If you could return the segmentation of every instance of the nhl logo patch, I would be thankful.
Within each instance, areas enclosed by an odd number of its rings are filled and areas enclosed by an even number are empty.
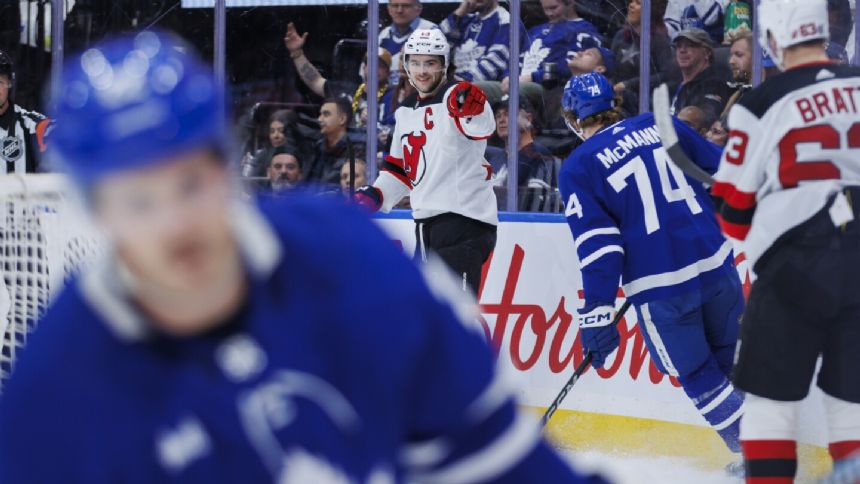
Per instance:
[[[23,148],[21,140],[19,138],[12,136],[8,136],[3,138],[0,144],[0,158],[7,162],[14,162],[21,158],[23,154]]]

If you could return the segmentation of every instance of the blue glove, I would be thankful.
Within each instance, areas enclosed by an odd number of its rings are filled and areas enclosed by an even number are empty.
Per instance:
[[[580,310],[578,320],[581,333],[584,353],[590,351],[593,357],[591,365],[596,368],[602,368],[606,359],[619,345],[619,333],[617,327],[613,322],[616,314],[615,307],[607,305],[599,305],[584,308]]]

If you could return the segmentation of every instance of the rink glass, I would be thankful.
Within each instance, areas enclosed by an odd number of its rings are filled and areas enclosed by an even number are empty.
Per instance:
[[[228,85],[242,154],[255,151],[265,144],[269,115],[276,109],[288,108],[298,113],[301,125],[312,132],[322,99],[309,91],[298,77],[283,41],[287,23],[293,21],[300,32],[309,32],[304,54],[328,80],[358,85],[360,68],[367,50],[369,25],[389,25],[392,15],[407,15],[412,7],[409,0],[394,0],[390,9],[387,1],[323,0],[241,1],[242,7],[233,6],[234,0],[114,1],[34,0],[7,3],[0,7],[0,47],[14,59],[17,72],[14,100],[26,108],[46,112],[47,92],[63,84],[53,68],[66,54],[84,49],[110,33],[154,27],[177,31],[214,64],[217,73]],[[529,98],[541,119],[534,139],[551,149],[557,167],[578,141],[558,121],[560,90],[548,77]],[[497,182],[496,192],[500,210],[555,212],[564,210],[551,179],[548,187],[526,181],[523,187],[508,178]],[[629,0],[577,0],[577,10],[604,34],[604,46],[611,47],[618,32],[630,27]],[[857,64],[856,14],[848,0],[829,1],[831,40],[828,53]],[[653,47],[659,34],[650,25],[658,25],[666,0],[634,0],[639,11],[641,34],[616,51],[618,64],[638,55],[640,42]],[[379,159],[392,128],[379,123],[378,108],[355,120],[362,126],[352,130],[350,137],[363,144],[371,136],[378,141],[374,156]],[[638,62],[640,82],[634,87],[631,106],[635,112],[650,106],[650,77],[656,73],[654,58],[645,63]],[[499,4],[519,17],[528,29],[546,21],[539,1],[509,0]],[[459,2],[423,0],[421,17],[438,23],[459,6]],[[510,176],[518,173],[517,152],[496,135],[488,143],[503,151],[499,163]],[[512,106],[519,106],[519,97],[535,86],[511,85]],[[726,60],[725,47],[720,45],[714,55],[718,62]],[[754,63],[761,66],[760,47],[755,43]],[[555,77],[567,66],[554,65]],[[367,158],[370,152],[355,152],[357,158]],[[753,77],[757,83],[762,77],[755,67]],[[756,0],[748,0],[754,16]],[[374,84],[375,70],[371,70],[369,84]],[[508,51],[518,50],[509,40]],[[530,46],[527,39],[522,45],[524,51]],[[376,175],[373,163],[369,174]],[[365,111],[365,101],[357,106]],[[646,15],[658,23],[644,20]]]

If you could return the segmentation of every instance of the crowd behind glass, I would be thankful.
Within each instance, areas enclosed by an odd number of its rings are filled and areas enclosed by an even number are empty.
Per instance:
[[[726,119],[729,108],[751,88],[753,57],[750,4],[737,0],[652,0],[650,17],[643,20],[641,0],[524,0],[520,19],[510,17],[505,1],[485,0],[423,4],[418,0],[392,0],[381,7],[378,58],[378,159],[365,161],[367,114],[367,21],[361,6],[228,9],[227,49],[228,75],[241,145],[236,164],[246,191],[278,195],[302,185],[323,191],[341,191],[347,196],[356,187],[368,183],[368,163],[379,163],[387,151],[397,106],[414,91],[403,68],[400,51],[410,33],[418,28],[440,28],[452,46],[451,77],[477,83],[487,94],[497,122],[496,134],[489,141],[485,156],[493,168],[492,178],[502,209],[507,183],[507,130],[518,129],[518,210],[561,212],[556,179],[561,164],[579,141],[566,127],[560,113],[562,91],[569,77],[596,70],[610,79],[626,115],[639,113],[640,35],[645,28],[650,30],[650,90],[663,82],[669,85],[674,113],[713,143],[724,144],[729,130]],[[67,0],[64,27],[66,51],[80,50],[107,33],[155,26],[178,31],[212,59],[212,9],[186,9],[180,2]],[[44,1],[0,8],[0,49],[12,57],[18,72],[14,101],[28,109],[44,110],[44,82],[50,67],[50,21]],[[846,47],[853,29],[850,0],[830,0],[831,36],[827,54],[839,62],[849,61]],[[520,40],[519,110],[515,120],[508,117],[510,22],[519,22]],[[764,59],[764,77],[773,73],[773,65]]]

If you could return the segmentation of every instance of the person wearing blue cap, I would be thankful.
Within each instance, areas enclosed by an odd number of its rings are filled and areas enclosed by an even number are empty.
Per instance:
[[[460,321],[472,308],[443,295],[460,294],[458,281],[430,266],[428,278],[357,208],[336,197],[290,196],[243,202],[227,165],[231,151],[224,88],[186,43],[169,34],[147,31],[107,40],[70,59],[63,69],[63,88],[52,114],[59,121],[50,150],[85,194],[89,212],[108,236],[102,260],[66,286],[29,339],[0,399],[0,483],[143,483],[520,482],[602,483],[603,479],[578,475],[541,439],[538,423],[519,413],[511,390],[496,377],[494,356],[482,336]]]

